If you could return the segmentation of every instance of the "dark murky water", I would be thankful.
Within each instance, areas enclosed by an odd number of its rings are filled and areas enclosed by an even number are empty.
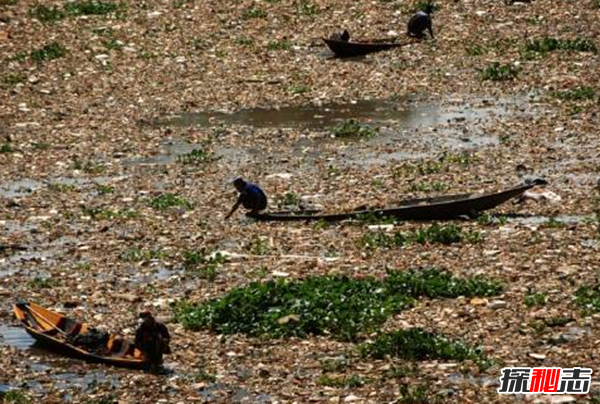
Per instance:
[[[231,113],[217,112],[191,112],[159,118],[152,125],[156,127],[168,126],[181,127],[197,126],[204,127],[212,127],[220,125],[234,125],[251,126],[257,128],[285,128],[325,130],[346,120],[353,119],[366,123],[398,125],[404,128],[412,128],[437,125],[454,121],[461,122],[505,115],[521,104],[523,100],[512,99],[502,100],[480,99],[473,104],[450,106],[444,106],[434,103],[413,103],[404,101],[374,100],[363,100],[350,103],[300,106],[290,106],[276,109],[254,108]]]
[[[159,119],[153,124],[157,127],[166,126],[185,127],[194,126],[209,127],[221,125],[233,125],[252,126],[256,128],[298,128],[318,130],[322,130],[348,119],[354,119],[364,122],[402,121],[408,124],[416,124],[419,120],[418,111],[397,109],[395,104],[387,101],[373,100],[344,104],[335,104],[300,106],[292,106],[275,109],[266,109],[260,108],[241,110],[233,113],[213,112],[199,112],[185,113]]]
[[[217,382],[215,383],[211,383],[198,391],[199,395],[205,400],[209,402],[217,401],[221,401],[224,397],[229,396],[228,401],[235,403],[271,403],[275,401],[270,395],[258,393],[253,393],[243,388],[237,387],[227,384]]]
[[[206,112],[186,113],[159,118],[150,124],[154,127],[187,127],[191,126],[208,127],[235,125],[258,128],[310,130],[314,133],[329,132],[333,126],[350,119],[354,119],[368,125],[379,128],[379,135],[369,139],[350,138],[336,139],[330,135],[302,138],[284,152],[289,156],[302,157],[309,166],[323,154],[324,145],[334,144],[336,159],[343,164],[373,165],[393,161],[420,158],[436,154],[443,150],[466,149],[478,148],[497,144],[498,140],[486,132],[484,127],[503,117],[531,114],[529,98],[524,96],[504,99],[476,99],[469,102],[454,100],[445,103],[437,102],[426,103],[409,101],[367,100],[350,103],[283,107],[278,109],[248,109],[231,113],[219,112]],[[124,160],[124,165],[161,165],[174,163],[178,157],[204,146],[174,140],[162,146],[158,155]],[[221,147],[217,145],[214,149],[215,155],[228,164],[239,165],[254,161],[262,161],[275,152],[243,147]]]
[[[30,194],[42,188],[45,185],[40,181],[29,179],[23,179],[19,180],[11,181],[0,184],[0,196],[8,198],[12,198],[25,196]]]
[[[596,220],[595,215],[560,215],[551,217],[547,216],[535,216],[531,216],[511,217],[507,218],[507,222],[514,223],[521,225],[533,226],[546,225],[550,223],[557,223],[563,225],[573,225],[577,224],[588,223]]]
[[[16,348],[20,350],[28,350],[34,345],[35,341],[23,328],[8,326],[4,325],[0,325],[0,343],[2,343]]]
[[[146,284],[158,281],[164,282],[180,278],[183,274],[183,270],[178,270],[170,269],[165,267],[161,267],[156,269],[150,273],[144,274],[140,274],[138,269],[134,268],[128,271],[128,274],[132,277],[128,279],[137,284]]]
[[[45,363],[32,363],[28,365],[35,377],[24,382],[23,387],[38,393],[44,393],[49,385],[54,390],[70,390],[77,389],[85,391],[94,391],[100,386],[104,389],[115,389],[119,387],[119,379],[117,375],[111,375],[101,371],[93,371],[80,374],[74,373],[66,373],[46,374],[52,370],[52,366]],[[29,355],[45,358],[56,357],[53,353],[36,347],[35,341],[23,328],[3,325],[0,325],[0,344],[5,344],[20,350],[27,350]],[[0,391],[13,389],[8,385],[0,385]],[[68,394],[64,399],[69,402],[70,398]]]
[[[448,380],[453,383],[458,384],[462,384],[464,383],[479,386],[489,387],[494,386],[499,386],[500,384],[499,379],[487,376],[476,376],[469,374],[454,373],[447,376]]]
[[[88,179],[89,178],[81,178],[59,177],[46,180],[36,180],[27,178],[0,183],[0,197],[11,198],[9,199],[27,196],[43,188],[53,185],[62,185],[78,187],[91,185],[94,184],[106,185],[127,177],[109,177],[101,176]]]

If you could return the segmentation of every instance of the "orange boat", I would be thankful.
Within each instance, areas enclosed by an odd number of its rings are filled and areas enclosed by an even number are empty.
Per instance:
[[[77,343],[78,337],[89,335],[96,330],[87,324],[78,322],[61,314],[46,309],[36,304],[23,302],[14,305],[14,313],[29,334],[43,346],[64,355],[90,362],[106,364],[133,369],[143,369],[149,365],[143,360],[141,351],[134,347],[134,344],[114,334],[108,334],[103,344],[91,350]]]

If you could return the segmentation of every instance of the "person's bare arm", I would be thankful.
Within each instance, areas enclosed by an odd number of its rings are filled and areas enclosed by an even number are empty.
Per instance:
[[[229,219],[235,212],[239,207],[242,201],[241,202],[241,198],[239,198],[234,205],[229,213],[225,218],[225,220]]]

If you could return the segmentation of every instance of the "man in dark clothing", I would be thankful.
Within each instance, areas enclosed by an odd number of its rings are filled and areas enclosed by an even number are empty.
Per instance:
[[[410,19],[407,26],[407,34],[412,37],[421,38],[425,38],[425,32],[427,29],[432,39],[434,37],[432,27],[432,21],[431,14],[434,10],[434,6],[429,2],[424,9],[414,14]]]
[[[254,184],[245,181],[241,178],[237,178],[233,183],[240,194],[234,206],[225,219],[228,219],[238,208],[240,204],[250,211],[251,214],[256,214],[260,211],[266,209],[267,205],[267,197],[260,187]]]
[[[164,324],[157,322],[149,311],[140,312],[140,317],[143,321],[136,331],[135,342],[135,346],[143,353],[144,361],[148,363],[151,370],[159,369],[163,362],[163,354],[170,354],[171,352],[169,345],[170,339],[170,335],[167,328]]]
[[[348,31],[346,30],[345,30],[341,32],[336,32],[332,34],[331,33],[330,39],[333,40],[348,42],[350,38],[350,35]]]

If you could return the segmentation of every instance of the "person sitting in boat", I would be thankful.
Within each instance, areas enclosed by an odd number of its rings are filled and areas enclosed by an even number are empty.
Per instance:
[[[163,324],[155,320],[155,319],[149,310],[141,312],[139,316],[142,322],[136,331],[135,340],[135,347],[142,352],[144,361],[147,362],[151,370],[159,369],[163,362],[163,354],[171,354],[170,345],[170,335],[167,327]]]
[[[266,195],[258,185],[244,181],[241,177],[234,180],[233,184],[240,194],[235,204],[225,219],[226,220],[233,215],[240,205],[249,210],[251,215],[254,215],[267,208],[267,199]]]
[[[407,35],[411,37],[419,38],[420,39],[425,37],[425,31],[427,30],[432,38],[434,37],[432,27],[432,20],[431,15],[434,10],[434,5],[431,3],[427,3],[423,10],[419,11],[412,16],[409,21],[407,25]]]
[[[350,35],[348,31],[346,30],[345,30],[341,32],[336,32],[330,35],[330,39],[333,40],[339,41],[348,42],[350,38]]]
[[[105,354],[108,349],[107,345],[110,335],[107,331],[101,328],[90,328],[85,332],[74,335],[68,335],[67,339],[74,345],[96,354],[101,355]]]

